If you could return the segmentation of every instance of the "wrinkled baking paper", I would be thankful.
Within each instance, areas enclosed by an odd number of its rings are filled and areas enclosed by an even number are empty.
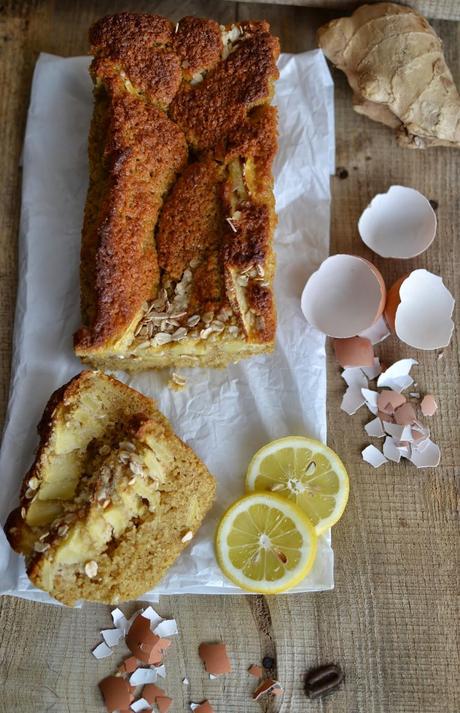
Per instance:
[[[217,502],[196,537],[156,589],[142,598],[154,602],[160,594],[185,593],[241,593],[223,577],[214,557],[213,536],[217,522],[229,503],[243,494],[245,469],[254,452],[269,440],[290,434],[305,434],[326,440],[326,379],[324,337],[308,326],[300,310],[300,295],[306,280],[328,254],[330,199],[329,176],[334,170],[333,84],[320,50],[296,55],[282,55],[279,61],[281,76],[275,91],[280,114],[280,146],[275,166],[278,225],[276,236],[277,267],[276,292],[278,315],[277,348],[273,355],[259,356],[221,370],[181,369],[189,384],[181,393],[166,387],[170,375],[167,370],[130,376],[116,374],[125,382],[155,399],[178,433],[205,462],[218,481]],[[37,440],[36,427],[50,394],[83,368],[72,352],[72,335],[79,325],[79,265],[80,233],[87,186],[87,137],[92,108],[92,89],[87,70],[88,57],[63,58],[42,53],[35,68],[23,155],[22,211],[19,244],[19,281],[15,325],[11,391],[0,459],[0,523],[16,504],[20,482],[32,461]],[[29,583],[22,558],[12,552],[0,527],[0,592],[46,602],[55,601]],[[333,553],[329,534],[321,538],[316,565],[295,591],[319,591],[333,588]]]

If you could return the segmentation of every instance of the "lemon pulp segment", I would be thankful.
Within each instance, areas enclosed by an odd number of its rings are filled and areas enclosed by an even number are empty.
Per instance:
[[[263,491],[275,493],[297,504],[314,524],[319,535],[337,522],[343,513],[349,496],[349,482],[346,470],[342,462],[332,450],[317,440],[304,437],[293,436],[279,439],[268,444],[257,452],[250,463],[246,478],[246,491]]]
[[[303,512],[294,504],[276,495],[261,493],[256,493],[242,498],[232,505],[222,518],[216,534],[216,550],[219,563],[224,572],[231,581],[246,590],[267,593],[274,593],[286,590],[301,581],[311,569],[316,555],[317,537],[313,526]]]

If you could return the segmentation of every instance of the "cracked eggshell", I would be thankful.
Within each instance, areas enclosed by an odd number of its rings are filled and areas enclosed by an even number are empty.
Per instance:
[[[374,352],[370,340],[358,336],[344,339],[333,339],[333,346],[336,358],[340,366],[344,368],[363,367],[372,367],[374,364]]]
[[[386,290],[382,276],[375,266],[366,260],[356,256],[337,254],[326,259],[308,280],[302,294],[301,305],[304,316],[310,324],[329,336],[339,338],[353,337],[375,323],[381,315],[385,304]]]
[[[454,329],[454,323],[451,318],[455,302],[450,292],[444,284],[442,278],[424,269],[417,269],[396,282],[389,291],[385,311],[385,317],[388,323],[400,340],[414,348],[425,350],[438,349],[448,346]]]
[[[395,330],[395,317],[397,309],[400,303],[400,288],[405,279],[409,276],[409,272],[398,279],[391,287],[388,291],[384,311],[384,318],[388,326],[393,333]]]
[[[358,222],[358,230],[363,241],[369,248],[382,257],[390,258],[409,259],[421,254],[430,246],[434,239],[436,232],[437,222],[436,215],[427,198],[415,189],[403,186],[396,185],[390,187],[387,193],[377,194],[362,214]]]
[[[372,345],[378,344],[383,341],[391,334],[391,331],[383,315],[372,325],[357,336],[369,339]]]

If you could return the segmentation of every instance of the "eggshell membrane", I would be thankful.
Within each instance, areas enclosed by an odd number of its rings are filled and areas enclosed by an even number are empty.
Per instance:
[[[451,318],[455,302],[451,294],[444,284],[441,277],[421,268],[413,271],[402,283],[399,291],[401,300],[396,310],[395,323],[395,332],[400,339],[411,347],[424,350],[436,349],[448,346],[454,329],[454,324]]]
[[[358,222],[358,230],[363,241],[369,248],[382,257],[405,259],[412,258],[424,252],[432,243],[436,234],[437,222],[436,215],[427,198],[415,189],[403,186],[396,185],[390,187],[388,192],[376,195],[371,202],[363,212]]]
[[[339,254],[327,258],[311,276],[306,284],[302,295],[301,306],[305,317],[310,324],[329,336],[339,338],[353,337],[369,327],[379,319],[385,306],[386,290],[383,278],[377,268],[364,258],[348,255]]]
[[[400,288],[405,279],[409,276],[410,272],[397,280],[388,291],[384,311],[384,317],[388,325],[393,333],[395,330],[395,321],[396,311],[400,303]]]

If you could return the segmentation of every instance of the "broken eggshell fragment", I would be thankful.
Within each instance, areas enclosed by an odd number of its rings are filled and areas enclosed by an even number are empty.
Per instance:
[[[113,711],[124,710],[128,709],[132,699],[131,697],[134,690],[127,680],[123,678],[111,675],[105,678],[98,684],[105,703],[106,709],[109,713]]]
[[[310,324],[328,336],[339,338],[354,337],[377,321],[381,315],[385,304],[386,290],[382,276],[375,266],[366,260],[356,256],[339,254],[327,258],[309,278],[302,293],[301,305],[304,316]]]
[[[395,185],[390,187],[387,192],[375,196],[359,218],[358,225],[358,230],[363,241],[369,248],[382,257],[390,258],[409,259],[421,254],[430,246],[434,239],[436,232],[437,222],[436,215],[427,198],[415,189],[404,186]]]
[[[370,340],[359,336],[342,339],[333,339],[333,345],[337,361],[342,368],[363,367],[372,367],[374,364],[374,352]]]
[[[373,345],[377,344],[385,340],[391,333],[383,314],[375,323],[365,330],[364,330],[357,336],[368,339],[371,343]],[[387,299],[388,302],[388,296]]]
[[[424,350],[438,349],[448,346],[454,329],[454,324],[451,318],[455,303],[453,296],[444,284],[442,278],[424,269],[417,269],[395,283],[390,290],[385,308],[385,318],[400,340],[412,347]]]
[[[425,416],[431,417],[435,414],[438,408],[435,398],[431,395],[427,393],[422,400],[420,405],[422,413]]]

